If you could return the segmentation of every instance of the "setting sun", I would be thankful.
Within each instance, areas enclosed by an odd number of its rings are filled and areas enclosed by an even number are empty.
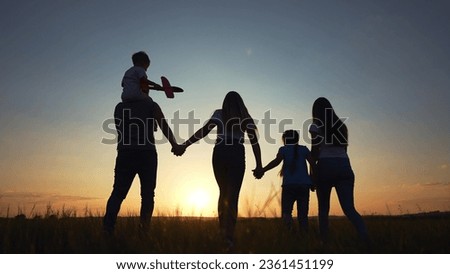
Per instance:
[[[197,213],[201,213],[205,211],[207,208],[211,199],[210,195],[208,194],[206,190],[200,189],[196,189],[189,193],[188,196],[188,204],[191,209]]]

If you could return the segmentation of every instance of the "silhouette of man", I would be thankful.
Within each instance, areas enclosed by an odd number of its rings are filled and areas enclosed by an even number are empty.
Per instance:
[[[114,229],[121,204],[126,197],[136,173],[140,179],[140,194],[141,198],[140,219],[141,228],[148,229],[154,208],[154,191],[156,186],[157,164],[157,154],[154,137],[154,123],[156,122],[172,146],[172,152],[179,157],[184,151],[184,147],[178,145],[159,105],[151,100],[145,101],[123,102],[116,105],[114,113],[115,124],[118,135],[117,151],[118,151],[115,164],[115,173],[113,189],[107,203],[105,215],[103,221],[103,226],[105,231],[112,233]]]

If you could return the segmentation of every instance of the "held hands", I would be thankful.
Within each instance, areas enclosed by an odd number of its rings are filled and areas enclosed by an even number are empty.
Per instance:
[[[177,145],[172,146],[171,152],[176,156],[182,156],[184,153],[187,147],[185,144],[180,145],[176,144]]]
[[[258,167],[253,170],[253,174],[256,179],[261,179],[264,175],[265,172],[264,172],[263,168],[259,167]]]

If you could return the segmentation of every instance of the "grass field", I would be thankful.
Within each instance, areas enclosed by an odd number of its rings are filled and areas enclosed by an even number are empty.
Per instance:
[[[217,218],[159,217],[153,218],[150,233],[145,234],[139,233],[138,217],[120,217],[114,236],[103,234],[100,217],[53,216],[34,218],[17,217],[0,219],[0,253],[16,254],[39,253],[64,254],[155,253],[173,254],[188,253],[224,253],[218,232]],[[330,219],[331,241],[324,247],[318,237],[317,217],[310,217],[310,232],[306,235],[286,231],[280,223],[280,219],[262,218],[239,218],[236,230],[236,240],[235,253],[256,253],[260,254],[275,253],[286,253],[316,254],[320,253],[343,254],[362,253],[403,254],[432,253],[450,253],[450,213],[430,214],[404,216],[363,216],[374,244],[369,251],[365,246],[358,242],[354,229],[345,217],[334,217]]]

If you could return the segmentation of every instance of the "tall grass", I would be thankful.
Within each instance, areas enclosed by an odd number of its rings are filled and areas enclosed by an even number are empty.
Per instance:
[[[142,233],[139,228],[139,218],[134,216],[120,217],[114,235],[105,234],[101,227],[102,218],[98,216],[77,217],[77,213],[66,209],[58,212],[49,211],[44,216],[36,215],[32,218],[22,216],[15,218],[0,218],[0,253],[22,254],[27,253],[78,253],[82,254],[103,253],[167,253],[171,254],[190,253],[225,253],[218,230],[217,218],[175,217],[153,217],[150,232]],[[369,250],[359,242],[353,227],[345,217],[330,218],[331,239],[328,245],[323,245],[318,238],[317,218],[310,218],[310,230],[307,234],[289,231],[284,228],[279,218],[239,218],[236,230],[236,246],[234,252],[239,253],[341,253],[345,254],[362,253],[450,253],[450,214],[439,214],[435,216],[364,216],[374,246]]]

